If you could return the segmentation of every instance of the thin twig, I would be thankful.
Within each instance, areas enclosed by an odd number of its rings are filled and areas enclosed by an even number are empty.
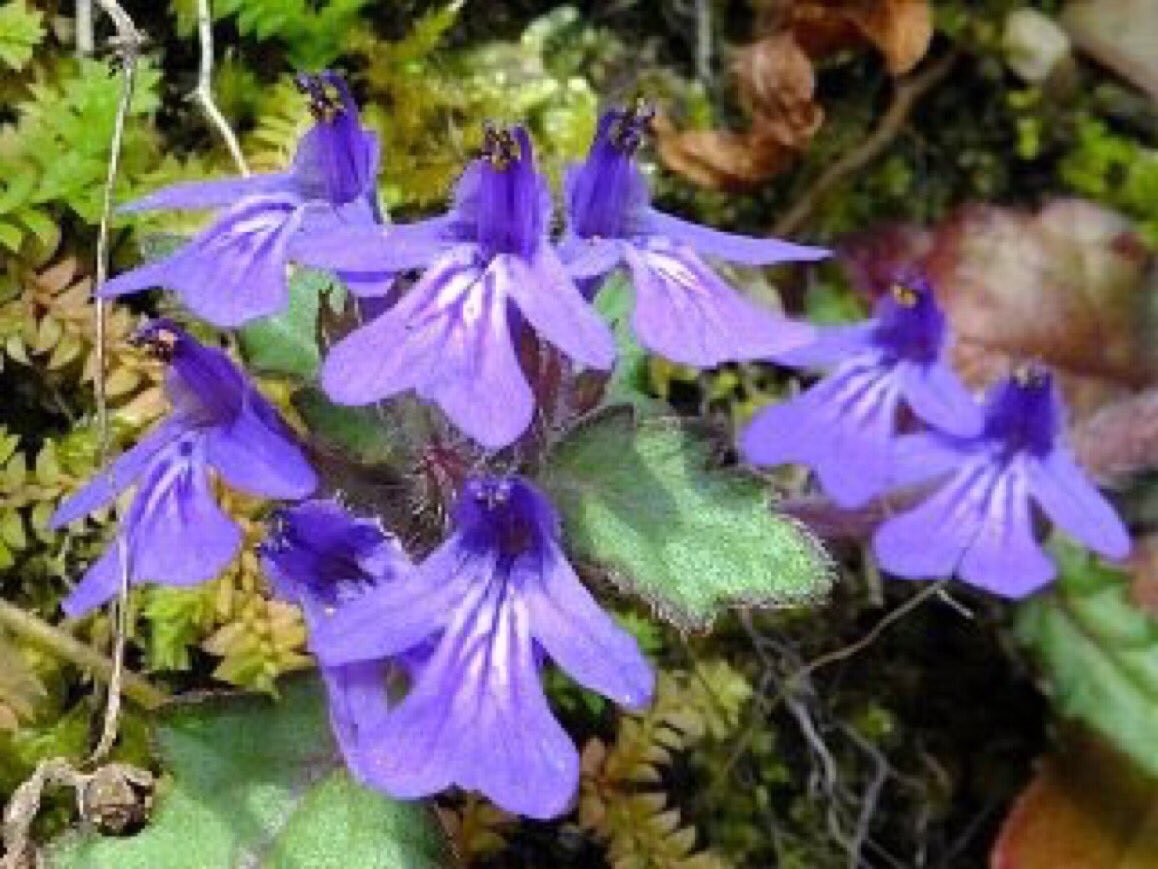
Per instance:
[[[882,617],[869,632],[855,642],[831,651],[812,660],[789,675],[785,680],[779,692],[768,705],[768,709],[774,709],[783,697],[805,678],[824,667],[855,655],[870,645],[894,623],[943,590],[950,580],[943,579],[927,585],[917,593]]]
[[[711,0],[694,0],[695,10],[695,26],[696,38],[695,63],[697,78],[706,86],[710,85],[713,77],[712,72],[712,44],[713,30],[711,17],[712,13]]]
[[[209,0],[198,0],[197,17],[200,51],[200,60],[198,82],[190,97],[200,104],[201,108],[226,145],[241,175],[248,176],[250,172],[236,135],[214,100],[212,86],[214,59],[214,53],[211,9]]]
[[[94,45],[93,10],[92,0],[76,0],[75,31],[75,44],[77,55],[81,57],[89,57],[93,54]]]
[[[65,660],[92,673],[94,677],[107,683],[111,680],[115,663],[97,650],[57,627],[7,601],[0,599],[0,624],[13,634],[58,658]],[[122,679],[125,696],[147,709],[155,709],[168,700],[168,695],[162,690],[135,673],[125,672]]]
[[[799,230],[822,204],[825,198],[847,178],[855,174],[878,158],[901,132],[917,102],[943,80],[952,69],[958,58],[957,51],[951,51],[946,55],[917,74],[897,80],[892,101],[877,127],[864,140],[859,146],[845,154],[828,168],[795,204],[773,225],[772,236],[789,236]]]
[[[102,10],[112,18],[117,32],[116,48],[122,73],[122,90],[115,115],[97,239],[95,273],[96,373],[95,377],[99,456],[102,464],[107,462],[110,444],[107,393],[107,330],[106,301],[100,297],[100,291],[108,277],[110,224],[115,185],[119,169],[125,128],[131,104],[142,37],[129,16],[115,0],[97,0]],[[94,766],[109,753],[116,738],[124,673],[124,650],[128,626],[129,554],[128,547],[122,535],[118,535],[117,541],[120,578],[115,607],[115,632],[113,658],[101,736],[88,761]]]

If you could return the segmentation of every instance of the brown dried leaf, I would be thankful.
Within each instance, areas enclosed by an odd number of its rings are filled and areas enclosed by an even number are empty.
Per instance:
[[[1151,869],[1158,864],[1158,784],[1141,776],[1120,755],[1088,736],[1065,747],[1065,751],[1045,759],[1033,781],[1020,796],[1005,821],[991,856],[990,869]]]
[[[814,58],[826,56],[836,51],[868,42],[883,53],[889,71],[894,75],[901,75],[911,70],[926,55],[933,32],[932,10],[927,0],[803,0],[792,4],[789,13],[790,26],[802,46]]]
[[[1158,467],[1158,388],[1153,388],[1103,407],[1071,429],[1071,441],[1083,464],[1103,480],[1118,479]]]
[[[1158,370],[1158,346],[1152,340],[1155,313],[1153,285],[1147,275],[1152,259],[1124,219],[1112,211],[1086,201],[1070,199],[1049,203],[1036,214],[989,206],[964,208],[938,232],[927,267],[941,292],[959,340],[961,365],[983,383],[1006,371],[1016,358],[1038,357],[1069,376],[1065,386],[1071,407],[1080,415],[1149,382]]]
[[[733,73],[737,82],[741,103],[752,117],[754,130],[790,148],[799,150],[805,147],[822,124],[824,111],[815,103],[815,74],[810,60],[790,32],[776,32],[737,51],[733,63]]]
[[[733,64],[740,100],[752,118],[751,128],[744,132],[705,130],[678,131],[665,117],[658,118],[655,127],[660,155],[665,164],[702,186],[720,190],[740,190],[748,188],[783,170],[809,143],[823,122],[823,109],[814,101],[815,79],[811,62],[788,31],[778,31],[736,52]]]
[[[734,191],[745,190],[783,170],[793,158],[794,151],[771,137],[764,137],[755,130],[742,133],[718,130],[700,130],[678,131],[665,119],[657,118],[656,126],[658,151],[665,165],[700,186],[715,190]]]

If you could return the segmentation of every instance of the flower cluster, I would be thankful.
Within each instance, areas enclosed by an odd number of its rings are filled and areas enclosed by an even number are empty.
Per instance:
[[[930,284],[920,279],[899,280],[864,324],[821,330],[776,316],[744,299],[712,270],[705,256],[751,265],[823,259],[825,250],[727,234],[655,210],[635,157],[651,117],[646,107],[610,110],[601,119],[587,158],[565,175],[563,233],[553,237],[553,201],[526,128],[488,126],[481,154],[465,168],[446,214],[409,224],[384,224],[376,197],[377,146],[341,78],[324,73],[298,79],[316,118],[286,173],[170,187],[129,208],[220,208],[209,227],[168,258],[123,274],[101,288],[107,297],[159,286],[174,290],[192,312],[225,329],[278,312],[287,304],[287,271],[295,263],[331,269],[376,313],[330,348],[319,375],[323,389],[337,404],[368,405],[411,391],[436,406],[485,451],[512,446],[529,429],[537,396],[522,363],[544,341],[576,368],[607,370],[615,364],[616,342],[591,302],[610,273],[624,268],[634,288],[633,331],[642,346],[675,361],[700,367],[753,359],[832,371],[810,390],[757,416],[741,441],[742,455],[756,464],[805,463],[838,505],[854,507],[899,487],[923,485],[915,505],[881,525],[873,542],[883,567],[901,577],[960,576],[1004,596],[1024,595],[1052,579],[1053,567],[1033,536],[1033,506],[1090,547],[1112,558],[1124,555],[1131,541],[1112,509],[1086,479],[1063,443],[1060,402],[1048,373],[1029,368],[999,386],[980,407],[947,363],[949,331]],[[172,322],[158,319],[137,337],[168,362],[169,418],[62,506],[52,521],[66,524],[135,489],[117,539],[63,604],[69,615],[82,614],[116,594],[123,580],[184,585],[212,579],[236,553],[242,535],[213,499],[212,476],[252,494],[295,503],[275,510],[261,560],[277,595],[302,607],[327,691],[334,734],[356,778],[395,797],[421,797],[455,785],[480,791],[510,811],[544,819],[566,811],[576,793],[579,763],[575,747],[549,708],[540,677],[550,662],[584,686],[634,710],[651,702],[655,677],[637,645],[584,588],[563,551],[561,521],[545,495],[521,475],[458,464],[450,534],[416,564],[376,521],[355,517],[336,499],[309,499],[320,483],[289,428],[222,350],[203,346]]]
[[[740,449],[755,464],[802,463],[813,469],[826,493],[841,507],[856,507],[887,491],[929,483],[935,488],[915,506],[885,521],[872,540],[880,565],[894,575],[907,578],[933,578],[953,575],[998,595],[1021,598],[1051,581],[1057,570],[1038,544],[1033,525],[1034,503],[1056,525],[1093,550],[1113,560],[1126,557],[1132,543],[1116,513],[1085,476],[1064,443],[1062,402],[1049,372],[1030,364],[993,388],[984,406],[978,406],[944,361],[950,335],[930,284],[920,278],[900,281],[877,304],[875,316],[865,323],[822,330],[815,342],[782,361],[804,367],[834,367],[831,374],[793,400],[763,410],[744,433]]]
[[[417,565],[375,521],[354,517],[336,500],[307,500],[319,483],[288,428],[221,350],[202,346],[170,321],[156,321],[140,337],[168,361],[173,416],[63,506],[55,520],[60,525],[99,508],[134,483],[137,490],[115,546],[95,564],[65,606],[77,615],[115,595],[123,570],[133,582],[193,583],[209,579],[226,566],[241,536],[210,495],[209,471],[249,493],[298,503],[276,510],[260,556],[277,595],[302,607],[329,696],[332,727],[348,766],[359,779],[396,797],[419,797],[453,785],[477,789],[511,811],[546,819],[567,809],[577,789],[579,756],[550,709],[539,678],[550,661],[583,685],[631,709],[650,703],[655,677],[633,638],[603,611],[578,578],[562,549],[560,521],[547,497],[528,480],[510,472],[461,474],[450,535]],[[294,263],[331,269],[377,313],[332,346],[323,363],[320,383],[332,401],[367,405],[413,390],[487,451],[513,445],[531,425],[537,399],[523,367],[524,349],[548,342],[577,368],[608,370],[615,364],[616,341],[591,302],[605,277],[623,266],[635,286],[634,330],[641,344],[676,361],[707,367],[738,359],[787,358],[814,340],[812,327],[775,316],[746,301],[710,268],[704,255],[749,265],[821,259],[825,250],[721,233],[654,210],[635,156],[651,116],[645,108],[605,113],[586,161],[566,174],[564,233],[552,236],[553,199],[525,128],[487,126],[481,154],[465,168],[446,214],[406,225],[384,224],[376,197],[377,141],[361,124],[351,93],[338,75],[299,76],[315,118],[287,172],[170,187],[129,206],[129,210],[195,208],[220,210],[207,229],[169,257],[122,274],[100,289],[108,298],[159,286],[175,291],[191,312],[224,329],[279,312],[287,303],[287,273]]]

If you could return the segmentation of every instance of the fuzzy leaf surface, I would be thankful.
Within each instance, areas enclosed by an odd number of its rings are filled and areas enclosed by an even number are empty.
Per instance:
[[[757,478],[737,470],[712,467],[710,442],[671,419],[648,419],[638,423],[628,410],[603,413],[577,429],[554,450],[542,481],[563,514],[565,542],[579,559],[605,570],[618,585],[642,596],[661,614],[684,629],[705,629],[723,609],[738,605],[786,606],[805,603],[821,597],[832,583],[832,566],[823,548],[804,527],[771,511],[765,488]]]
[[[68,837],[53,849],[48,865],[62,869],[211,869],[233,865],[279,869],[362,867],[369,869],[432,869],[450,865],[446,845],[432,812],[419,802],[396,802],[353,783],[341,765],[329,733],[322,688],[315,678],[291,680],[277,702],[262,696],[219,697],[172,705],[157,726],[156,739],[171,782],[160,796],[151,823],[131,839],[103,838],[94,834]]]

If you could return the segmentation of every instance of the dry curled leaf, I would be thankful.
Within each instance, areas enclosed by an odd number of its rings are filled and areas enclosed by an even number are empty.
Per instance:
[[[704,187],[725,190],[744,189],[784,169],[809,143],[823,121],[823,111],[814,100],[815,78],[811,62],[788,31],[778,31],[738,51],[733,62],[733,72],[738,85],[740,101],[753,120],[748,131],[706,130],[677,131],[667,118],[657,118],[656,130],[660,155],[666,165]]]
[[[794,157],[806,149],[823,122],[825,112],[815,99],[815,75],[813,61],[846,47],[869,43],[882,51],[890,72],[897,76],[911,69],[926,54],[932,33],[931,13],[927,0],[805,0],[777,4],[766,33],[736,52],[732,69],[741,103],[752,120],[747,131],[713,130],[678,131],[670,122],[661,120],[656,129],[662,162],[699,185],[718,190],[738,190],[752,187],[786,168]]]
[[[740,133],[721,130],[695,130],[679,131],[665,118],[660,115],[655,124],[659,154],[665,165],[700,186],[713,190],[736,191],[743,190],[783,170],[792,160],[794,152],[770,136],[765,136],[755,129]]]
[[[737,51],[732,65],[741,103],[753,118],[753,126],[763,135],[769,136],[789,148],[800,149],[807,144],[823,122],[823,111],[814,101],[816,84],[814,70],[808,57],[790,32],[777,32]]]
[[[868,42],[881,52],[891,74],[900,75],[910,71],[926,55],[933,33],[932,11],[928,0],[804,0],[791,3],[788,12],[790,26],[798,41],[812,57],[824,57],[838,50]]]
[[[1046,759],[1005,820],[991,856],[991,869],[1151,869],[1158,864],[1158,785],[1137,773],[1122,757],[1094,739],[1088,737],[1065,746],[1065,750]]]

